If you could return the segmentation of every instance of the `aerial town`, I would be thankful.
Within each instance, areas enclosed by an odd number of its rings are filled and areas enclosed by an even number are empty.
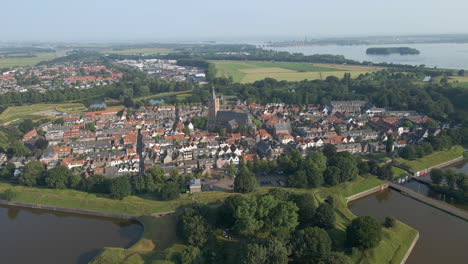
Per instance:
[[[312,150],[320,150],[325,144],[333,144],[338,152],[347,151],[356,155],[380,152],[385,152],[385,142],[391,133],[395,139],[394,148],[397,149],[439,133],[441,128],[428,129],[423,126],[430,118],[413,111],[394,111],[373,107],[370,103],[363,101],[333,101],[328,105],[308,105],[302,108],[294,105],[276,104],[262,105],[253,103],[246,105],[239,100],[234,104],[220,105],[220,99],[213,90],[208,106],[162,105],[143,107],[137,110],[114,109],[66,115],[62,117],[64,123],[47,122],[23,136],[23,142],[32,147],[40,132],[45,133],[45,137],[49,144],[39,159],[50,168],[60,165],[68,167],[85,178],[95,174],[100,174],[110,178],[126,175],[138,175],[156,164],[162,167],[168,175],[175,168],[181,173],[221,179],[227,174],[226,169],[231,164],[236,166],[243,162],[256,159],[274,159],[284,152],[297,149],[305,156]],[[18,175],[23,165],[36,158],[14,157],[10,160],[16,166]],[[277,182],[268,182],[269,185],[278,186],[284,185],[285,181],[279,177]],[[201,125],[193,120],[206,120],[206,126]],[[8,161],[4,157],[2,163]],[[412,124],[410,130],[408,122]]]

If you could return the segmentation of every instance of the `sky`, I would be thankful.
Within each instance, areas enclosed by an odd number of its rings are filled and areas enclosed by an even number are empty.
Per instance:
[[[333,37],[396,35],[444,34],[468,33],[467,0],[283,0],[165,0],[73,0],[16,0],[12,1],[4,0],[0,7],[0,41],[136,41],[149,40],[153,41],[234,40],[272,40]]]

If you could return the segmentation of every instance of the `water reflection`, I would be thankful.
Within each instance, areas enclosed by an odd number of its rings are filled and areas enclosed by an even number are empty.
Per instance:
[[[33,209],[27,209],[12,207],[0,207],[0,255],[2,259],[1,263],[88,263],[104,247],[128,247],[138,240],[143,230],[140,224],[133,222],[113,219],[55,212]]]

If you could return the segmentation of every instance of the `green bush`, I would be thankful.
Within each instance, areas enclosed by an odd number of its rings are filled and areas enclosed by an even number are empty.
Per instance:
[[[1,199],[9,201],[12,201],[16,196],[16,191],[15,193],[12,189],[8,189],[4,191],[1,196]]]

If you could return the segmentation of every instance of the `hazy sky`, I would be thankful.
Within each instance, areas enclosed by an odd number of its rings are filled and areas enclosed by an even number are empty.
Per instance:
[[[467,0],[284,0],[165,0],[73,0],[4,0],[0,6],[0,41],[21,40],[81,40],[85,41],[128,40],[211,40],[236,39],[241,40],[254,39],[272,39],[314,37],[380,35],[392,35],[446,33],[468,33]]]

